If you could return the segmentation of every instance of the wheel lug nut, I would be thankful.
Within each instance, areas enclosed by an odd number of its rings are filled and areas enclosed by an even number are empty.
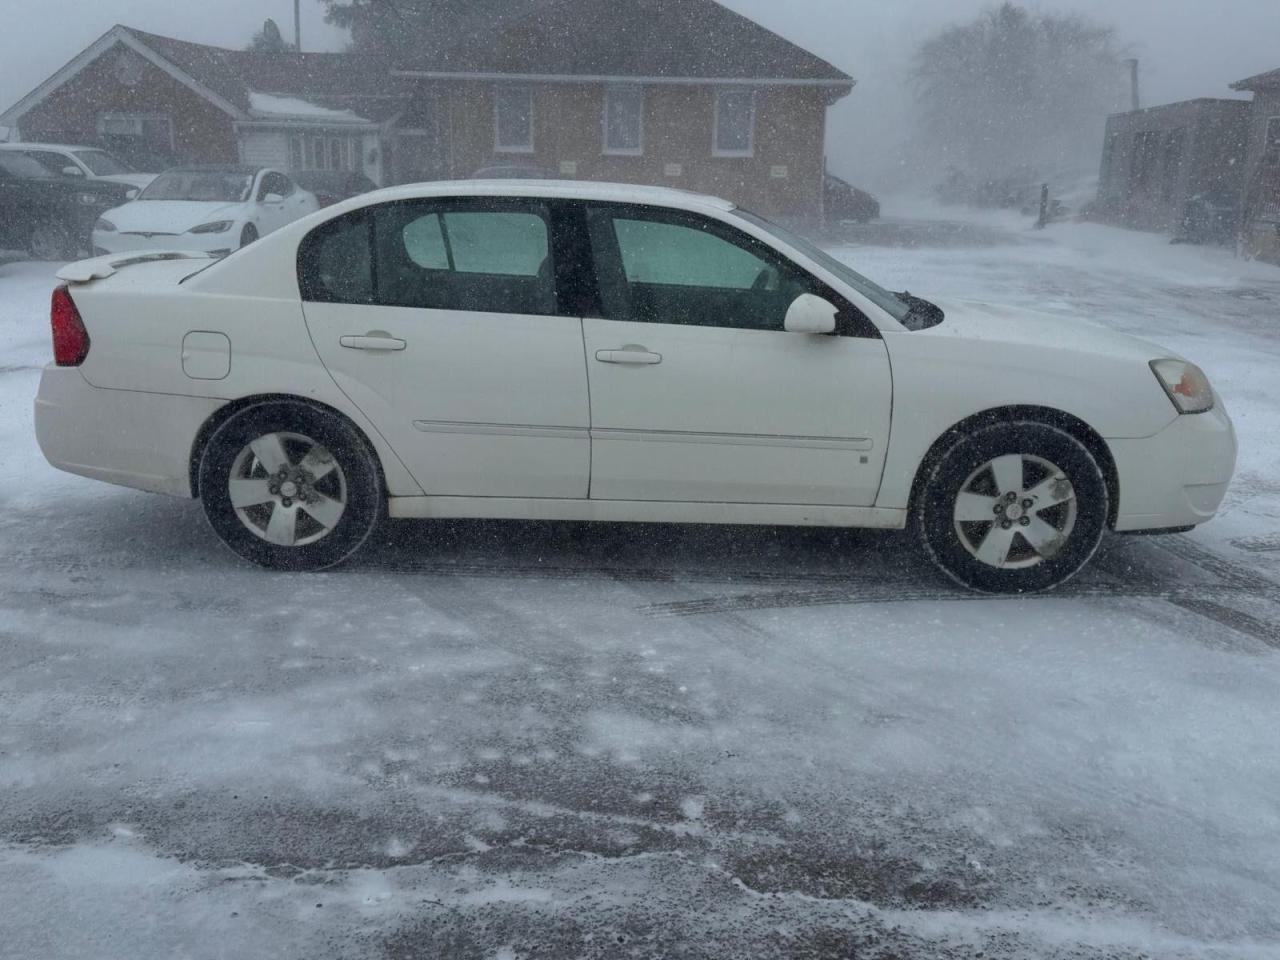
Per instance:
[[[1012,521],[1006,519],[1001,523],[1002,529],[1006,530],[1011,529],[1012,525]]]
[[[282,501],[282,505],[287,508],[291,507],[293,504],[292,498],[285,497]]]
[[[1031,525],[1031,518],[1025,516],[1020,519],[1020,524],[1025,527]]]
[[[1034,502],[1029,499],[1025,499],[1021,502],[1024,509],[1030,509],[1034,506]]]
[[[1003,504],[997,504],[994,508],[994,513],[998,515],[1003,514],[1005,511]]]

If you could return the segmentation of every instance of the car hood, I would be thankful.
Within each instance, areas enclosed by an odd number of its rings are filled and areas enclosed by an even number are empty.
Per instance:
[[[104,217],[112,222],[120,232],[143,232],[161,234],[182,234],[201,224],[223,220],[236,220],[243,212],[243,205],[214,202],[183,201],[134,201],[106,213]]]
[[[946,314],[945,322],[927,332],[966,339],[1023,345],[1057,351],[1095,354],[1117,359],[1135,359],[1144,362],[1160,358],[1180,358],[1177,354],[1151,342],[1083,321],[1061,317],[1032,310],[969,300],[934,301]]]

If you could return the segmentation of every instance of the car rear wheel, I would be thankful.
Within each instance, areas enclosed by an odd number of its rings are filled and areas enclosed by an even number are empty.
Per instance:
[[[305,404],[272,404],[246,409],[218,429],[208,443],[199,470],[200,495],[210,524],[225,544],[242,557],[264,567],[297,571],[325,569],[345,561],[362,546],[384,515],[385,499],[376,457],[363,437],[343,419]]]
[[[37,224],[32,231],[29,240],[29,253],[35,260],[48,261],[59,261],[73,259],[76,252],[75,239],[71,231],[66,225],[55,220],[49,220]]]
[[[927,478],[913,519],[925,552],[948,576],[970,589],[994,593],[1037,592],[1057,587],[1078,573],[1094,555],[1105,531],[1110,507],[1108,488],[1103,473],[1087,448],[1074,437],[1060,429],[1033,422],[1014,422],[988,427],[961,438],[939,458]]]

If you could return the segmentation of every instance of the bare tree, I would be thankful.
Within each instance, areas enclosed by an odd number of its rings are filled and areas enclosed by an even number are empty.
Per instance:
[[[946,29],[921,44],[912,69],[920,136],[916,149],[926,151],[937,167],[952,167],[979,178],[1003,175],[1016,168],[1067,169],[1096,165],[1107,114],[1117,109],[1124,54],[1113,29],[1076,15],[1033,12],[1009,1],[968,23]]]
[[[285,41],[279,28],[274,20],[268,19],[261,30],[257,31],[246,48],[249,52],[274,53],[290,52],[295,49],[294,45]]]

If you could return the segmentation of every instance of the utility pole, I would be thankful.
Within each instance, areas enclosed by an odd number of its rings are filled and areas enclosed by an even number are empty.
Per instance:
[[[1124,60],[1125,65],[1129,67],[1130,73],[1131,103],[1131,108],[1134,112],[1141,110],[1139,71],[1139,60],[1135,58]]]
[[[302,50],[301,15],[301,0],[294,0],[295,34],[295,51],[301,54]]]

